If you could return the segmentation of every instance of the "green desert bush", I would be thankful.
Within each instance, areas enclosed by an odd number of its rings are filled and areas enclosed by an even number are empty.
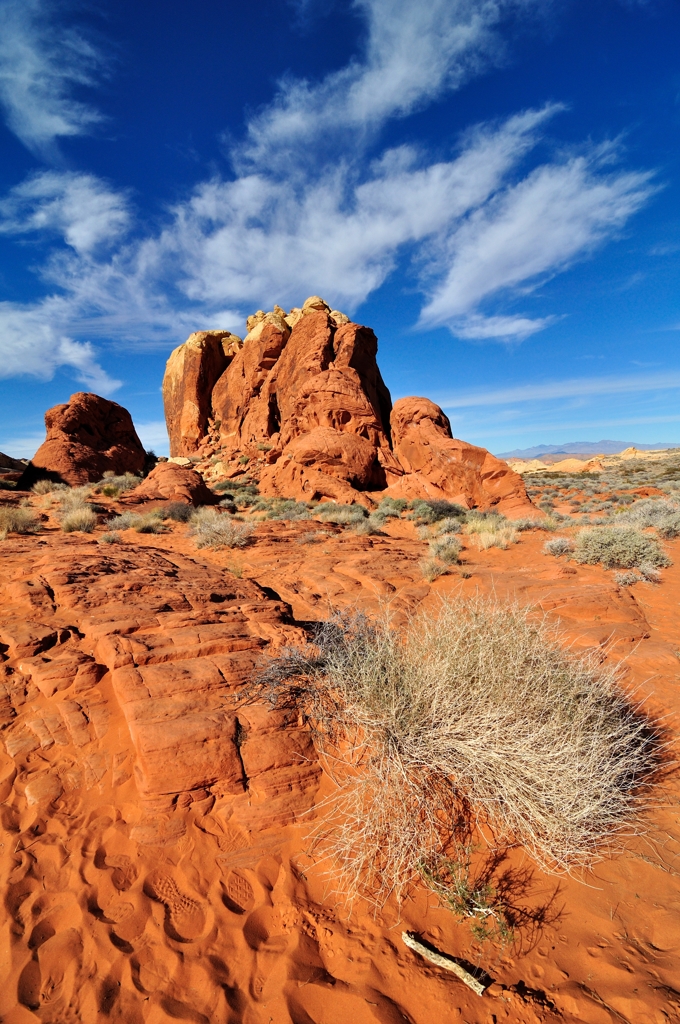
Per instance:
[[[378,507],[378,511],[383,515],[387,517],[399,517],[408,507],[409,502],[405,499],[396,499],[388,496],[382,499]]]
[[[578,563],[595,564],[600,563],[607,569],[620,569],[631,568],[647,563],[657,568],[670,565],[671,561],[661,547],[657,539],[643,533],[634,527],[623,525],[588,528],[580,531],[576,537],[573,557]]]
[[[350,526],[355,525],[368,517],[368,511],[360,504],[345,505],[328,502],[321,505],[317,508],[317,514],[322,521],[334,523],[340,525]]]
[[[363,518],[352,523],[351,527],[354,532],[359,535],[373,535],[378,534],[385,523],[385,518],[381,513],[373,512],[367,518]]]
[[[235,521],[230,515],[218,512],[215,508],[205,507],[198,510],[191,520],[190,533],[194,538],[198,548],[244,547],[247,543],[255,528],[254,524]]]
[[[433,530],[435,536],[458,534],[462,531],[463,526],[463,522],[461,519],[453,517],[449,517],[439,521],[434,525]]]
[[[97,525],[97,516],[90,506],[85,507],[76,508],[62,516],[60,521],[62,531],[67,533],[74,532],[78,532],[91,533]]]
[[[114,544],[121,543],[122,539],[119,533],[115,531],[110,531],[112,532],[107,532],[98,537],[98,542],[101,544]]]
[[[9,533],[22,534],[33,533],[41,528],[39,519],[30,509],[12,506],[0,507],[0,538],[4,539]]]
[[[430,525],[444,519],[457,518],[464,521],[468,514],[467,510],[458,504],[443,500],[426,500],[416,499],[410,503],[412,512],[410,518],[420,525]]]
[[[310,512],[305,503],[290,499],[276,502],[272,504],[267,513],[267,519],[274,520],[293,521],[311,519]]]
[[[266,700],[271,707],[300,713],[311,729],[325,768],[337,784],[336,796],[319,828],[318,837],[340,872],[339,891],[350,897],[363,892],[380,904],[392,894],[402,896],[427,868],[431,873],[466,842],[478,822],[497,845],[521,843],[543,867],[557,872],[593,862],[618,832],[636,827],[641,787],[652,780],[660,764],[660,737],[638,706],[619,688],[615,669],[569,652],[556,628],[518,606],[478,597],[443,600],[435,613],[421,613],[399,634],[385,617],[375,623],[360,615],[338,615],[316,626],[307,648],[290,648],[268,663],[241,695],[241,701]]]

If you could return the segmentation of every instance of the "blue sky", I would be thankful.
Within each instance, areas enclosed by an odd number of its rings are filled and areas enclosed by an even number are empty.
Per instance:
[[[0,0],[0,451],[29,457],[43,438],[43,411],[78,390],[94,390],[129,407],[145,444],[166,452],[160,386],[166,355],[194,329],[225,328],[243,335],[245,316],[258,308],[298,305],[312,293],[377,330],[381,370],[394,396],[426,394],[447,409],[455,435],[496,450],[606,437],[651,441],[680,441],[680,288],[680,7],[675,0],[261,0],[252,5],[222,0]]]

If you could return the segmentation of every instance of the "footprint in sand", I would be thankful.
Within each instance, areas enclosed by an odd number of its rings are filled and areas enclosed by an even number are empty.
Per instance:
[[[255,898],[253,888],[248,879],[238,872],[232,870],[223,886],[223,898],[227,907],[235,913],[242,914],[250,911],[254,908]]]
[[[144,890],[148,896],[164,905],[166,912],[165,930],[174,939],[185,942],[197,940],[202,934],[206,925],[206,914],[201,904],[181,890],[172,876],[164,871],[154,871],[145,879]]]

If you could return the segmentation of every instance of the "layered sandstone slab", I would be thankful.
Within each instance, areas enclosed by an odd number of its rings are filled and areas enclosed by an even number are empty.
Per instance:
[[[67,403],[50,408],[45,415],[47,438],[33,457],[20,482],[20,487],[28,487],[42,476],[49,476],[75,486],[100,480],[105,472],[142,474],[145,462],[145,450],[136,432],[129,412],[118,404],[91,393],[75,393]]]
[[[236,711],[232,695],[250,678],[266,647],[298,639],[300,631],[288,625],[289,607],[269,599],[257,585],[176,554],[167,556],[154,549],[104,554],[97,544],[60,540],[44,551],[36,546],[2,591],[3,615],[0,631],[0,705],[5,704],[3,743],[12,756],[60,746],[82,748],[81,767],[70,779],[62,775],[61,787],[68,792],[88,784],[82,765],[96,765],[111,786],[126,786],[127,799],[138,801],[149,811],[171,811],[175,804],[248,794],[241,827],[262,827],[292,820],[308,806],[319,775],[309,734],[284,715],[268,715],[265,710]],[[265,752],[261,740],[271,732],[277,736]]]

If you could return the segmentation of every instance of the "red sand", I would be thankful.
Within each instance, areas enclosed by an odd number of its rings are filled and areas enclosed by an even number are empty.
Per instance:
[[[550,1022],[657,1024],[680,1020],[680,844],[677,833],[678,779],[667,782],[663,806],[651,812],[652,832],[579,879],[547,877],[517,850],[497,869],[518,922],[512,947],[476,946],[469,928],[424,890],[400,909],[392,904],[376,915],[358,903],[350,914],[332,895],[332,881],[307,853],[305,814],[327,789],[306,734],[295,721],[254,706],[235,713],[228,697],[268,645],[294,641],[303,635],[286,613],[286,602],[298,622],[324,617],[331,606],[377,609],[386,599],[400,615],[458,588],[519,598],[557,616],[571,641],[625,662],[626,685],[639,688],[677,730],[680,635],[680,540],[665,544],[675,563],[658,584],[621,588],[601,568],[564,563],[542,553],[545,533],[527,532],[509,550],[465,548],[463,570],[426,584],[417,565],[427,550],[410,523],[390,523],[383,536],[364,537],[316,522],[263,523],[249,546],[241,551],[197,551],[182,524],[163,535],[124,534],[124,545],[98,545],[96,536],[63,535],[51,521],[37,536],[10,537],[2,545],[0,668],[4,751],[0,756],[1,821],[0,1020],[12,1024],[116,1021],[149,1024],[174,1021],[316,1024]],[[415,931],[441,951],[483,967],[495,981],[480,999],[451,974],[426,962],[402,943],[402,930]],[[299,543],[314,530],[325,534],[321,542]]]

